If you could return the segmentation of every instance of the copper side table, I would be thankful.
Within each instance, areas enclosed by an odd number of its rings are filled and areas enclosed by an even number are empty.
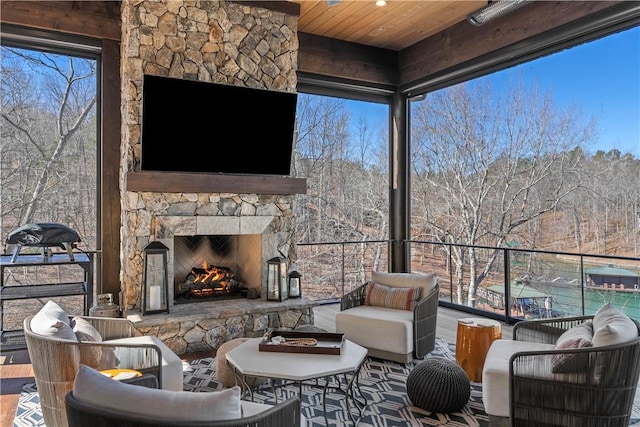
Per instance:
[[[456,343],[456,362],[466,373],[471,381],[476,382],[482,382],[482,372],[485,359],[491,343],[497,339],[502,338],[501,324],[497,321],[483,318],[463,318],[458,320]]]

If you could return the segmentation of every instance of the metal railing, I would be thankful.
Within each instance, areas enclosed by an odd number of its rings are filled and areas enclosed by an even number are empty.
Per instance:
[[[437,273],[440,286],[440,305],[509,323],[528,318],[558,317],[575,315],[593,314],[605,303],[610,302],[633,318],[640,320],[640,258],[632,257],[524,249],[516,247],[495,247],[408,240],[403,242],[409,249],[412,272]],[[386,271],[388,263],[388,248],[391,242],[386,240],[310,243],[299,243],[297,267],[302,276],[303,294],[311,300],[323,303],[337,302],[341,296],[365,282],[373,270]]]

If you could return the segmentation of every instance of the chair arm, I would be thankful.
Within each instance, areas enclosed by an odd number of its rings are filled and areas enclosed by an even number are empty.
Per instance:
[[[154,344],[148,343],[119,343],[103,342],[98,344],[113,349],[120,362],[118,368],[134,369],[145,374],[152,374],[158,378],[158,382],[161,387],[163,386],[162,369],[163,358],[161,349]]]
[[[341,299],[340,307],[340,311],[359,306],[364,304],[368,283],[365,283],[357,288],[345,294]]]
[[[92,316],[78,316],[88,321],[100,334],[103,340],[108,340],[122,338],[132,337],[136,335],[136,331],[132,322],[127,319],[119,318],[91,317]]]
[[[266,410],[248,417],[244,417],[239,420],[223,421],[215,424],[216,426],[233,427],[260,426],[265,427],[277,427],[282,426],[301,427],[301,401],[299,396],[295,396],[281,402]]]
[[[435,342],[437,318],[437,314],[439,302],[439,286],[436,282],[436,284],[427,297],[421,299],[414,307],[413,313],[414,321],[413,333],[414,335],[414,351],[415,357],[420,359],[435,349]]]
[[[211,427],[277,427],[284,426],[301,427],[300,399],[297,395],[281,402],[266,410],[254,415],[231,420],[207,421],[174,421],[140,415],[128,414],[87,404],[78,400],[71,391],[65,395],[65,403],[70,427],[110,426],[115,425],[122,427],[186,426]]]
[[[573,317],[527,320],[516,323],[513,328],[512,333],[513,340],[535,342],[550,344],[555,344],[557,340],[564,332],[573,327],[593,319],[593,316],[578,316]]]

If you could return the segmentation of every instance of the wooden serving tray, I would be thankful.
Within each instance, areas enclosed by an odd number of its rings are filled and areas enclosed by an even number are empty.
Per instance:
[[[344,333],[305,332],[301,332],[278,330],[274,330],[264,337],[264,338],[259,344],[259,351],[274,352],[299,353],[324,354],[330,354],[337,355],[341,354],[341,350],[344,339]],[[272,338],[278,336],[280,336],[286,339],[312,338],[318,341],[314,346],[303,345],[277,344],[270,343]]]

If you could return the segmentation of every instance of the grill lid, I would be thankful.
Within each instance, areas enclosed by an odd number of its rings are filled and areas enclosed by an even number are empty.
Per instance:
[[[6,240],[6,244],[16,244],[21,246],[40,247],[58,246],[65,250],[65,243],[69,244],[81,242],[79,234],[74,230],[62,224],[54,223],[35,223],[24,225],[14,230],[7,235]]]

